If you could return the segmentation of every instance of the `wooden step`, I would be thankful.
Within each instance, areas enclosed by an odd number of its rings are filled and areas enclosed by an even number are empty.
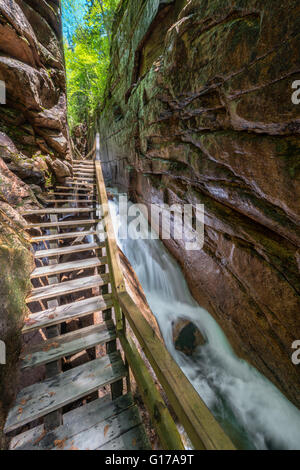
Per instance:
[[[44,431],[44,425],[42,424],[26,431],[14,437],[10,441],[9,450],[28,450],[32,449],[37,450],[47,449],[53,445],[55,441],[63,440],[66,435],[72,435],[89,428],[94,422],[95,417],[97,422],[100,422],[118,414],[127,409],[133,406],[133,400],[131,392],[112,401],[106,396],[102,397],[68,412],[63,415],[63,426],[56,429],[54,439],[47,444],[44,438],[46,435]],[[49,435],[47,435],[47,440],[49,439]]]
[[[74,186],[57,186],[57,189],[62,190],[69,190],[73,192],[73,193],[77,191],[87,192],[91,192],[93,191],[93,187],[92,185],[88,185],[91,186],[87,188],[87,187],[82,188],[78,187],[79,188],[74,188]],[[60,193],[51,193],[49,194],[58,194]]]
[[[74,180],[93,180],[94,182],[95,178],[95,175],[92,173],[89,174],[81,172],[75,172],[74,175]]]
[[[35,255],[35,258],[47,258],[55,256],[60,256],[62,255],[75,253],[93,250],[96,250],[104,247],[106,243],[102,243],[98,242],[100,243],[93,243],[77,245],[63,247],[61,248],[50,249],[44,250],[37,250],[34,255]]]
[[[11,438],[9,444],[9,450],[26,450],[28,446],[34,445],[35,446],[39,443],[46,434],[44,428],[44,424],[40,424],[25,431]],[[63,424],[69,427],[76,425],[77,422],[81,422],[89,414],[93,415],[95,411],[94,406],[91,410],[92,403],[96,406],[96,402],[101,402],[101,406],[105,406],[109,404],[114,403],[109,396],[110,395],[106,395],[93,401],[78,407],[70,410],[63,414]]]
[[[116,382],[127,375],[127,371],[123,363],[119,351],[97,359],[41,382],[25,388],[18,394],[15,405],[10,411],[5,426],[6,433],[48,414],[64,406],[88,395],[106,385]]]
[[[91,185],[95,182],[95,178],[93,177],[87,177],[79,178],[74,177],[71,182],[67,181],[69,184],[73,184],[80,185],[83,183],[86,183],[87,185]]]
[[[83,181],[77,181],[74,179],[71,180],[73,181],[69,181],[66,183],[70,185],[70,189],[77,190],[82,190],[82,188],[87,190],[89,191],[93,191],[97,184],[91,181],[87,181],[86,179]]]
[[[54,196],[69,197],[73,197],[75,196],[73,188],[66,188],[68,189],[72,189],[73,191],[73,193],[67,193],[57,192],[49,193],[49,196]],[[93,196],[93,192],[91,191],[87,192],[85,192],[82,194],[77,193],[77,197],[82,197],[89,198]],[[81,189],[77,190],[80,191],[81,191]],[[85,191],[84,189],[83,191]]]
[[[70,333],[56,337],[50,339],[32,347],[21,355],[21,369],[25,369],[47,364],[60,359],[61,358],[70,356],[82,351],[87,350],[101,344],[108,343],[116,338],[116,333],[114,323],[110,321],[104,324],[94,325],[74,331]]]
[[[98,296],[63,305],[45,310],[37,313],[31,314],[25,320],[25,324],[22,330],[23,333],[25,333],[47,327],[53,325],[60,324],[71,319],[79,318],[93,313],[107,310],[113,306],[112,298],[110,294],[105,294],[102,296]]]
[[[76,182],[73,180],[67,183],[71,186],[57,186],[57,189],[65,189],[78,190],[82,191],[83,190],[92,190],[96,183],[92,183]],[[79,188],[82,186],[84,186],[84,188]],[[77,189],[75,188],[78,187]]]
[[[91,188],[97,184],[92,182],[92,181],[87,181],[84,177],[84,181],[80,181],[73,178],[72,180],[68,181],[65,182],[73,188],[73,186],[80,187],[84,186],[85,187],[89,187]],[[90,179],[92,180],[92,178]]]
[[[49,285],[33,289],[28,297],[27,296],[26,302],[28,303],[41,300],[53,298],[57,296],[67,295],[71,293],[78,292],[100,286],[107,285],[110,280],[109,274],[101,274],[101,276],[99,275],[90,276],[63,282],[56,284]]]
[[[95,230],[91,230],[93,231],[81,231],[66,233],[60,233],[52,235],[48,235],[46,234],[41,236],[35,237],[31,237],[30,241],[32,242],[30,243],[38,243],[44,241],[60,240],[74,238],[84,237],[90,235],[96,236],[97,235],[97,231]]]
[[[87,164],[77,163],[77,162],[72,165],[73,170],[74,168],[91,169],[95,169],[95,165],[92,163]]]
[[[97,224],[102,220],[96,219],[86,219],[79,220],[81,219],[77,220],[70,221],[54,222],[48,222],[29,224],[26,225],[26,230],[28,230],[32,228],[43,228],[60,227],[64,227],[81,226]]]
[[[83,213],[87,213],[95,211],[96,209],[95,207],[87,208],[75,208],[71,207],[69,208],[48,208],[36,210],[26,210],[22,212],[23,217],[24,216],[35,215],[41,215],[60,214],[64,214]]]
[[[107,258],[105,257],[99,258],[95,257],[85,259],[73,261],[65,263],[59,263],[55,265],[51,265],[39,267],[35,268],[30,277],[31,279],[69,272],[74,271],[93,268],[101,266],[107,264]]]
[[[72,185],[80,187],[83,186],[87,187],[91,187],[96,185],[95,180],[91,178],[92,179],[83,178],[82,180],[78,180],[74,178],[72,181],[68,181],[67,183]]]
[[[90,168],[90,169],[77,168],[73,168],[73,174],[79,174],[79,176],[90,175],[94,176],[96,173],[95,174],[95,169]]]
[[[45,433],[43,425],[38,426],[12,438],[9,447],[10,450],[35,450],[33,451],[57,449],[65,450],[126,450],[152,450],[143,424],[132,425],[136,422],[141,422],[138,416],[136,407],[130,394],[126,394],[112,401],[103,397],[64,414],[64,424],[50,433]],[[94,436],[87,442],[88,435],[85,431],[92,429],[91,433],[97,433],[96,442]],[[113,428],[114,433],[107,434],[108,428]],[[130,429],[125,431],[123,424]],[[120,421],[123,425],[114,425]],[[101,445],[95,449],[95,445]],[[126,415],[121,415],[126,412]],[[127,424],[125,420],[127,417]]]
[[[84,204],[82,203],[92,204],[97,203],[97,200],[95,199],[54,199],[46,200],[46,203],[51,203],[55,204],[62,203],[66,204],[67,203],[75,203]]]
[[[82,176],[82,174],[79,175],[81,176],[74,176],[74,178],[72,178],[72,181],[75,182],[79,181],[80,183],[82,180],[87,181],[85,180],[93,181],[95,180],[95,176],[91,175],[87,176]]]
[[[122,433],[119,437],[116,437],[110,441],[106,442],[95,450],[102,451],[116,451],[114,452],[123,451],[129,451],[144,450],[153,451],[147,435],[143,423],[132,428],[127,431]]]

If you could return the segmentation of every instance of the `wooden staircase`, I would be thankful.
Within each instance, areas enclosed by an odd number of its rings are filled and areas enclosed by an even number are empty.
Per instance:
[[[163,450],[181,450],[185,448],[177,424],[182,425],[190,441],[187,446],[200,450],[234,450],[235,447],[161,341],[128,292],[120,265],[119,254],[109,209],[107,195],[100,162],[99,139],[97,135],[94,150],[96,161],[73,160],[74,178],[55,188],[49,195],[48,203],[51,207],[41,210],[24,211],[24,217],[35,218],[28,223],[36,264],[31,276],[33,287],[27,299],[31,312],[25,322],[23,333],[28,334],[38,330],[44,337],[44,341],[23,352],[21,359],[21,368],[26,374],[32,367],[45,366],[46,379],[25,388],[18,395],[14,407],[10,410],[4,431],[12,436],[9,449],[48,449],[129,450],[150,449],[150,445],[136,405],[130,391],[132,375]],[[66,359],[83,352],[89,352],[89,360],[71,368],[62,367],[62,362],[69,364]],[[66,331],[66,325],[73,320],[83,323],[74,331]],[[100,223],[105,240],[97,236],[97,223]],[[162,395],[161,388],[172,408],[173,417]],[[101,322],[96,321],[101,313]],[[99,208],[101,217],[96,216]]]
[[[26,370],[42,365],[46,366],[46,379],[25,388],[18,395],[14,406],[10,411],[4,428],[7,434],[39,419],[44,422],[11,438],[10,449],[40,449],[86,449],[90,450],[101,449],[149,449],[150,447],[139,413],[128,387],[124,395],[123,379],[128,376],[128,370],[116,345],[116,329],[112,317],[111,275],[108,269],[104,243],[97,238],[96,224],[100,221],[95,216],[97,209],[94,191],[95,179],[95,166],[93,162],[75,161],[73,165],[74,179],[66,181],[66,186],[57,187],[48,202],[53,207],[39,210],[24,211],[23,217],[40,217],[40,222],[28,223],[27,227],[33,235],[31,239],[37,266],[30,276],[35,285],[27,299],[28,306],[35,306],[35,310],[26,319],[23,331],[24,335],[39,329],[47,336],[42,343],[31,347],[21,356],[21,369]],[[73,319],[87,318],[96,313],[102,312],[102,321],[64,334],[61,327]],[[94,358],[76,367],[62,371],[62,361],[84,351],[92,351]],[[84,298],[65,304],[66,296],[82,293]],[[80,254],[79,259],[64,262],[62,257]],[[101,356],[94,349],[105,344],[106,354]],[[82,272],[81,276],[70,280],[66,274]],[[99,397],[98,391],[105,387],[107,395]],[[76,216],[76,220],[63,220],[69,216]],[[37,303],[42,308],[35,312]]]

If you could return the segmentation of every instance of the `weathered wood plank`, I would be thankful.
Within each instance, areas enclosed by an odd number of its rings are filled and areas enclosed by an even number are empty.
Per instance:
[[[95,230],[91,230],[89,231],[81,231],[65,233],[60,233],[53,235],[48,235],[46,234],[41,236],[35,237],[31,237],[30,240],[33,243],[38,243],[43,241],[54,240],[59,239],[60,240],[72,238],[76,238],[82,236],[82,237],[90,235],[97,235],[97,231]]]
[[[71,168],[73,169],[73,174],[75,171],[92,172],[95,170],[94,165],[75,165]]]
[[[55,308],[48,309],[37,313],[31,314],[25,319],[25,323],[22,332],[25,333],[35,330],[62,323],[68,320],[81,317],[97,312],[103,311],[112,307],[113,305],[112,299],[110,294],[106,294],[104,295],[86,299],[68,304],[62,305]]]
[[[85,203],[90,204],[98,202],[94,199],[47,199],[46,202],[55,204],[62,203],[66,204],[67,203],[78,203],[82,204]]]
[[[133,342],[126,338],[125,335],[119,332],[118,336],[126,358],[138,385],[138,389],[142,396],[144,402],[150,415],[151,420],[157,432],[164,450],[184,450],[185,448],[180,437],[180,435],[172,417],[160,394],[157,389],[155,384],[146,366]]]
[[[46,417],[44,421],[44,425],[46,430],[48,431],[62,424],[62,410],[58,409],[52,413],[49,413]],[[44,378],[49,378],[61,373],[61,360],[57,360],[45,365],[46,377]],[[45,329],[46,337],[50,339],[57,336],[61,333],[60,325],[54,325]],[[59,304],[59,298],[55,298],[47,301],[47,308],[56,308]],[[48,281],[49,285],[53,285],[58,283],[58,277],[55,275],[48,277]],[[50,248],[52,249],[58,247],[58,242],[55,240],[50,242]],[[49,264],[54,265],[58,263],[58,258],[56,257],[49,260]],[[51,214],[49,219],[53,222],[57,222],[57,214]],[[59,232],[57,228],[50,229],[50,234],[55,234]]]
[[[74,182],[81,182],[82,180],[85,181],[94,181],[95,179],[94,175],[90,174],[92,175],[84,176],[86,175],[82,176],[74,176],[75,177],[71,180]],[[82,175],[82,173],[80,174]]]
[[[87,167],[92,167],[93,169],[94,165],[94,160],[90,160],[83,163],[84,162],[77,162],[77,161],[72,163],[72,167],[80,166]]]
[[[118,296],[122,310],[125,314],[127,319],[146,355],[168,397],[171,405],[196,449],[219,450],[234,450],[235,448],[228,436],[225,433],[185,375],[175,362],[166,348],[156,336],[154,331],[139,310],[127,292],[122,292]]]
[[[25,301],[28,303],[50,298],[65,295],[75,292],[79,292],[83,290],[90,289],[96,287],[105,285],[109,283],[110,274],[104,274],[100,275],[96,275],[59,283],[52,285],[45,286],[33,289]]]
[[[10,450],[28,450],[32,449],[37,450],[47,449],[53,445],[55,440],[63,440],[67,433],[71,438],[73,434],[77,434],[93,425],[118,414],[134,405],[131,394],[126,394],[112,402],[108,395],[72,410],[63,415],[63,426],[59,427],[50,437],[44,435],[44,429],[43,425],[38,426],[22,433],[12,438],[10,442]]]
[[[78,174],[74,174],[73,181],[80,181],[85,180],[83,181],[90,180],[94,181],[95,177],[94,173],[89,173],[84,174],[83,172],[79,171]],[[68,181],[69,181],[69,179],[65,180]]]
[[[99,447],[103,448],[111,442],[118,438],[121,438],[124,433],[131,431],[132,442],[141,441],[140,429],[141,425],[141,420],[136,406],[129,406],[113,416],[105,416],[112,411],[113,405],[106,407],[107,411],[99,410],[95,410],[94,413],[89,415],[89,421],[85,416],[83,421],[77,421],[76,425],[70,426],[64,425],[56,429],[52,434],[44,437],[35,445],[27,444],[26,450],[95,450]],[[149,443],[147,443],[147,438],[144,433],[142,442],[149,450]],[[16,450],[25,450],[24,445]],[[132,432],[139,427],[139,431]],[[139,450],[136,444],[135,449]]]
[[[75,173],[74,176],[74,181],[94,181],[95,179],[95,178],[94,174],[90,173],[91,174],[85,174],[81,172],[78,172],[78,174]]]
[[[23,425],[48,414],[93,392],[106,385],[119,380],[126,375],[126,369],[122,361],[119,353],[114,353],[92,361],[51,378],[44,381],[25,388],[18,394],[15,405],[10,411],[5,426],[5,432],[9,432]]]
[[[107,444],[114,439],[120,436],[134,427],[141,424],[141,419],[137,407],[133,406],[115,416],[106,419],[96,424],[85,430],[66,439],[64,449],[67,450],[73,448],[90,450],[94,450]],[[55,445],[51,448],[58,450]]]
[[[80,186],[84,186],[84,188],[80,188],[80,190],[91,190],[95,184],[96,183],[90,183],[76,182],[75,183],[73,179],[70,181],[68,181],[68,184],[72,186],[57,186],[57,189],[73,189],[74,191],[74,185],[75,187]]]
[[[152,450],[149,440],[146,434],[144,426],[140,424],[110,441],[105,443],[95,450],[103,451],[105,450],[118,451],[125,451]]]
[[[87,251],[94,250],[101,248],[101,247],[106,244],[98,242],[97,243],[93,243],[77,245],[68,246],[60,248],[44,250],[39,250],[35,252],[35,258],[42,258],[56,256],[60,256],[65,254],[69,254]]]
[[[90,349],[98,345],[106,343],[116,338],[115,328],[113,322],[100,325],[93,325],[89,327],[80,329],[70,333],[56,337],[44,342],[40,345],[36,345],[21,356],[21,369],[26,369],[46,364],[64,357],[70,356],[84,350]]]
[[[77,196],[75,194],[76,190],[75,192],[73,188],[65,188],[68,189],[72,189],[72,191],[71,193],[59,192],[50,192],[49,191],[48,196],[63,196],[70,197],[74,196],[78,197],[87,197],[85,198],[92,197],[93,195],[93,191],[92,189],[87,192],[85,191],[87,190],[82,190],[80,189],[76,192],[78,193]],[[78,192],[79,191],[83,191],[83,193],[82,194]]]
[[[87,208],[83,208],[71,207],[69,208],[48,208],[36,210],[26,210],[22,212],[23,217],[24,216],[35,215],[41,215],[60,214],[64,214],[83,213],[87,213],[92,212],[96,210],[96,207]]]
[[[81,226],[97,224],[102,220],[96,219],[89,219],[85,220],[83,219],[81,220],[66,221],[60,222],[47,222],[43,223],[27,224],[26,226],[26,230],[28,230],[34,228],[42,228],[61,227],[67,227],[78,226],[83,225]]]
[[[31,279],[35,278],[48,276],[50,275],[79,270],[92,268],[100,266],[107,263],[107,258],[105,257],[99,259],[97,256],[92,258],[88,258],[86,259],[73,261],[65,263],[58,263],[57,265],[49,266],[44,266],[35,268],[31,275]]]
[[[93,191],[93,189],[92,185],[88,185],[91,187],[77,188],[72,187],[74,186],[57,186],[56,189],[63,190],[69,190],[73,192],[78,191],[85,192],[89,192]],[[51,194],[55,194],[55,192],[53,193],[49,193]]]
[[[71,180],[73,181],[67,181],[68,184],[81,185],[79,186],[83,185],[88,187],[89,186],[95,186],[95,182],[94,184],[95,179],[93,178],[86,178],[78,179],[75,177]]]

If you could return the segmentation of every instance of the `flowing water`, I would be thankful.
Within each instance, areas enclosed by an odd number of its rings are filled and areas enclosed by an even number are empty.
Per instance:
[[[210,314],[198,305],[191,295],[181,269],[166,249],[160,240],[147,239],[131,240],[119,240],[118,234],[119,224],[117,199],[110,202],[110,207],[118,243],[132,265],[145,292],[149,304],[157,320],[168,349],[180,367],[189,379],[199,394],[238,448],[243,449],[300,449],[300,411],[284,397],[278,389],[254,368],[236,356],[222,330]],[[179,318],[191,320],[208,340],[205,345],[199,347],[193,357],[189,357],[174,348],[172,337],[172,322]],[[142,230],[151,231],[148,226]]]

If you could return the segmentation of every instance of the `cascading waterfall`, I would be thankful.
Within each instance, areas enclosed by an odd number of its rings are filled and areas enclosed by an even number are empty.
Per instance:
[[[300,449],[300,411],[268,380],[253,367],[235,355],[226,337],[219,326],[210,314],[196,303],[190,292],[181,270],[160,240],[151,239],[149,233],[151,229],[147,227],[148,235],[144,239],[132,240],[129,236],[125,241],[118,238],[119,223],[117,198],[110,202],[110,209],[119,245],[131,263],[145,292],[149,304],[157,320],[167,347],[173,357],[189,379],[199,394],[239,449]],[[199,347],[193,357],[189,357],[174,348],[172,336],[172,322],[179,318],[187,319],[193,322],[207,339],[207,343]]]

